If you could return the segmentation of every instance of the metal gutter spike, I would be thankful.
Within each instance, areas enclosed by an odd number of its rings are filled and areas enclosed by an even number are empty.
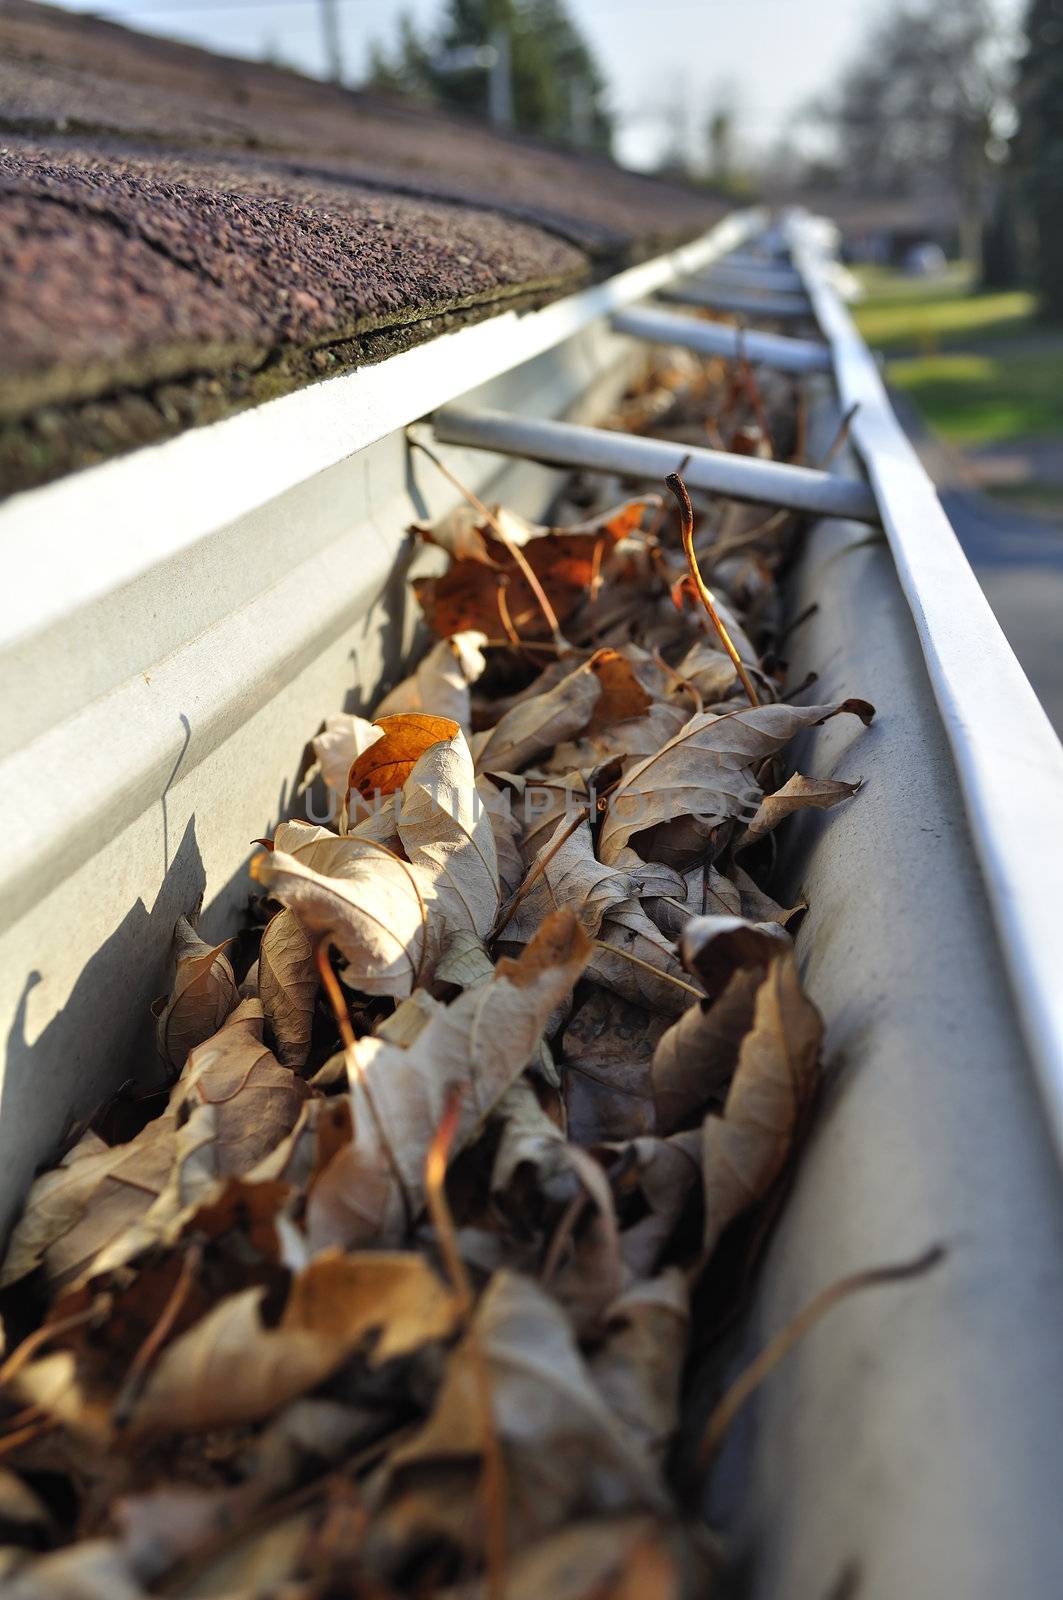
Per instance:
[[[795,214],[787,224],[792,254],[813,302],[816,318],[831,347],[842,406],[855,411],[850,434],[870,479],[951,749],[1024,1035],[1036,1069],[1058,1151],[1063,1154],[1063,853],[1059,841],[1063,812],[1063,748],[997,622],[924,469],[895,416],[873,358],[831,281],[832,259],[825,247],[826,229],[813,218]]]
[[[681,466],[688,486],[745,501],[773,505],[822,516],[833,516],[877,524],[879,511],[865,484],[821,471],[704,448],[692,448],[620,432],[482,410],[470,411],[445,407],[432,418],[435,435],[440,442],[629,477],[661,479]]]
[[[729,256],[713,264],[705,271],[692,275],[691,282],[711,289],[728,289],[748,292],[774,292],[803,294],[802,280],[792,268],[775,266],[734,263]]]
[[[701,281],[686,279],[677,284],[662,286],[658,293],[666,301],[710,308],[730,313],[770,319],[811,318],[812,311],[809,299],[803,294],[764,293],[760,294],[743,293],[729,288],[715,289]]]
[[[636,308],[615,313],[611,323],[616,332],[655,343],[676,345],[706,355],[732,360],[747,356],[751,362],[767,365],[792,375],[832,371],[831,351],[825,343],[751,330],[742,330],[731,324],[722,324],[692,316],[645,308]]]

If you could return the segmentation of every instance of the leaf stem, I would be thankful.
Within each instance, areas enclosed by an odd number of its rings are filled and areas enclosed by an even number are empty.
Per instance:
[[[765,1379],[804,1336],[840,1301],[862,1290],[908,1280],[933,1268],[945,1257],[945,1248],[938,1243],[913,1260],[865,1270],[839,1279],[818,1294],[772,1338],[760,1353],[727,1388],[711,1412],[699,1448],[698,1465],[701,1472],[706,1469],[737,1413]]]
[[[593,940],[595,947],[611,954],[617,955],[661,979],[689,992],[700,1001],[706,998],[704,990],[696,987],[624,949],[600,939]]]
[[[553,842],[545,854],[537,858],[524,881],[517,890],[492,931],[489,942],[495,941],[535,884],[544,872],[546,867],[563,845],[589,815],[589,807],[583,807],[575,815],[560,837]]]
[[[665,482],[677,501],[680,513],[683,545],[691,575],[700,598],[719,637],[735,667],[752,707],[758,707],[760,702],[745,665],[716,609],[714,597],[702,578],[693,545],[693,510],[688,492],[680,473],[668,474]]]

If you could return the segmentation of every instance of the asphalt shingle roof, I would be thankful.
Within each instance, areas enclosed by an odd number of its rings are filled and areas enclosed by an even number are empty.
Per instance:
[[[538,304],[704,230],[720,209],[703,195],[624,172],[607,162],[489,133],[478,125],[135,33],[91,17],[8,0],[0,12],[0,493],[31,484],[409,345],[504,306]]]

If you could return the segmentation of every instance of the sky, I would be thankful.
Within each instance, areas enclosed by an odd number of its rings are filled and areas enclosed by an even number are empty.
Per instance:
[[[679,134],[696,159],[700,133],[712,108],[724,104],[734,107],[739,151],[755,158],[789,136],[795,112],[834,83],[870,26],[890,0],[568,0],[569,7],[595,50],[609,82],[617,124],[616,155],[633,167],[651,167]],[[325,61],[319,0],[63,0],[67,9],[100,11],[126,23],[229,53],[257,57],[269,50],[299,70],[321,75]],[[403,10],[430,24],[443,0],[337,0],[346,75],[354,83],[363,77],[372,40],[390,41]],[[1011,23],[1022,10],[1022,0],[992,0],[1003,21]]]

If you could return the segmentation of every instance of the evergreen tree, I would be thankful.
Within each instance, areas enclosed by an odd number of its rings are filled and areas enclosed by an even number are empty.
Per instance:
[[[560,0],[447,0],[442,22],[435,32],[423,37],[407,15],[400,19],[398,37],[391,51],[375,46],[371,54],[370,79],[376,86],[408,93],[473,114],[487,114],[488,74],[484,65],[460,66],[462,54],[488,46],[500,30],[508,37],[514,124],[519,131],[609,153],[612,125],[605,104],[605,82],[589,47]]]
[[[1020,64],[1016,98],[1020,124],[1013,144],[1024,207],[1032,223],[1034,276],[1044,314],[1054,320],[1063,320],[1063,0],[1030,0],[1026,23],[1027,48]]]

